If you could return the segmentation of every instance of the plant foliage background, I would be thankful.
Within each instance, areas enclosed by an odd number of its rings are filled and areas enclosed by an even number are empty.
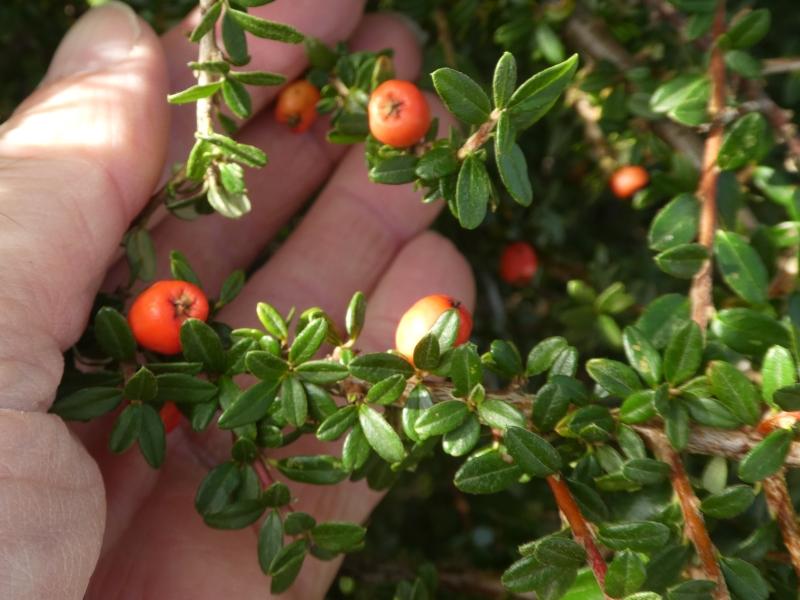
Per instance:
[[[697,165],[687,147],[702,148],[708,90],[691,82],[706,72],[706,33],[715,2],[700,0],[586,1],[484,0],[372,0],[368,9],[401,11],[415,21],[425,37],[425,73],[447,65],[463,71],[489,90],[494,66],[504,51],[512,51],[525,78],[578,52],[582,60],[575,80],[551,112],[519,140],[530,172],[534,201],[528,209],[500,194],[500,203],[477,230],[465,230],[445,211],[435,226],[452,238],[471,263],[480,286],[474,339],[482,349],[497,337],[514,341],[524,357],[536,343],[551,336],[563,336],[584,360],[597,355],[626,362],[624,327],[635,324],[661,353],[670,339],[669,319],[681,313],[690,278],[706,255],[694,243],[696,207],[682,196],[697,189]],[[778,137],[792,130],[775,130],[760,89],[777,105],[792,112],[800,107],[800,71],[789,68],[763,75],[762,70],[800,56],[800,11],[793,0],[728,1],[728,15],[767,14],[769,34],[757,35],[762,22],[751,22],[727,48],[729,112],[723,115],[728,137],[735,122],[743,131],[730,143],[717,197],[720,226],[729,232],[718,236],[715,304],[718,310],[703,360],[717,360],[709,378],[734,378],[732,395],[751,393],[724,365],[751,365],[763,385],[770,381],[764,362],[779,370],[787,361],[793,374],[777,377],[774,388],[793,388],[773,401],[788,411],[800,407],[796,368],[800,303],[794,271],[776,295],[769,290],[800,249],[800,193],[797,187],[797,158]],[[560,529],[560,519],[546,482],[540,478],[488,496],[464,494],[451,484],[463,460],[440,454],[401,476],[371,519],[365,551],[349,555],[330,598],[462,598],[503,597],[498,576],[520,557],[517,546]],[[716,546],[733,561],[725,567],[733,595],[743,600],[762,597],[795,598],[797,581],[763,497],[737,487],[715,513],[721,518],[743,511],[718,528],[713,506],[705,515]],[[87,8],[86,4],[11,0],[0,5],[0,46],[22,50],[0,59],[0,120],[35,86],[63,32]],[[657,520],[673,526],[681,520],[669,481],[650,463],[639,474],[641,488],[619,474],[622,464],[644,456],[634,442],[597,446],[576,470],[605,489],[606,508],[614,520]],[[683,565],[675,562],[690,553],[673,532],[668,546],[646,548],[647,562],[623,543],[617,556],[625,585],[663,593]],[[542,263],[534,283],[522,289],[512,288],[497,278],[497,261],[505,243],[520,239],[533,243]],[[686,470],[701,499],[738,485],[735,462],[684,453]],[[653,183],[629,204],[611,196],[606,180],[617,164],[645,164]],[[679,447],[685,420],[715,425],[733,417],[733,425],[755,424],[735,398],[724,412],[708,416],[709,406],[680,409],[668,434]],[[168,27],[195,5],[193,1],[132,0],[131,4],[160,31]],[[624,66],[587,53],[575,23],[599,21],[600,37],[619,47],[631,64]],[[601,396],[628,395],[607,381],[601,364],[589,376],[580,368],[577,377]],[[590,572],[582,570],[567,596],[573,600],[594,598]],[[658,388],[661,372],[647,382],[647,366],[639,366],[636,386]],[[800,476],[788,470],[787,479],[792,498],[800,499]],[[705,598],[709,592],[699,588],[669,598]],[[503,386],[505,379],[489,372],[486,388]],[[787,349],[768,360],[763,353],[774,344]],[[763,577],[756,577],[736,560],[756,564]],[[572,436],[603,441],[572,425]],[[662,123],[670,123],[680,137],[665,136]],[[656,410],[670,422],[671,409],[657,406]],[[662,85],[678,78],[682,84],[666,90]],[[685,383],[673,370],[670,384]]]

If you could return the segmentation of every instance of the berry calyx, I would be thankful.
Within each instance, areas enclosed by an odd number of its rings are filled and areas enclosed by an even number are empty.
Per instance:
[[[205,321],[209,313],[209,307],[207,298],[202,290],[189,282],[178,280],[164,280],[154,284],[142,292],[133,303],[128,314],[128,322],[138,344],[149,350],[168,355],[176,354],[181,351],[180,328],[187,319],[193,318]]]
[[[533,247],[526,242],[515,242],[506,246],[501,256],[499,269],[499,273],[502,280],[511,285],[520,286],[525,286],[531,282],[538,268],[538,258]]]
[[[181,414],[177,406],[172,402],[167,401],[162,407],[159,412],[159,414],[167,434],[174,430],[180,422]]]
[[[389,80],[382,83],[372,92],[368,104],[368,117],[370,133],[378,140],[384,144],[399,148],[404,148],[414,145],[426,134],[431,122],[431,114],[426,98],[416,85],[410,82],[401,80]]]
[[[395,348],[409,360],[413,359],[414,350],[419,341],[427,334],[442,314],[448,310],[457,308],[460,319],[460,328],[453,346],[459,346],[469,340],[472,328],[472,316],[463,304],[449,296],[440,294],[435,294],[424,297],[419,300],[406,311],[400,320],[396,329]]]
[[[627,165],[616,170],[612,175],[610,181],[610,187],[615,196],[621,199],[626,199],[631,197],[637,192],[648,185],[649,181],[649,174],[643,167],[636,165]]]
[[[278,122],[288,124],[291,130],[296,133],[301,133],[307,131],[317,118],[316,104],[320,99],[320,92],[314,85],[305,80],[298,80],[285,87],[281,92],[277,100],[275,108],[275,117]]]

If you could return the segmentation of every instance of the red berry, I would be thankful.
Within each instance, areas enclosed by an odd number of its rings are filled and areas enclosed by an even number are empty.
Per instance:
[[[430,110],[424,95],[413,83],[401,80],[389,80],[380,84],[371,94],[368,105],[369,128],[372,135],[382,143],[399,148],[404,148],[414,145],[427,133],[431,120]]]
[[[457,308],[460,319],[460,328],[454,346],[458,346],[468,341],[472,328],[472,318],[470,313],[461,303],[446,295],[437,294],[427,296],[419,300],[406,311],[399,322],[396,331],[396,349],[409,359],[413,358],[414,350],[417,344],[430,330],[440,316],[449,309]]]
[[[648,185],[649,181],[649,177],[648,173],[643,167],[636,165],[628,165],[620,168],[613,173],[610,180],[610,187],[615,196],[621,199],[626,199],[631,197],[637,192]]]
[[[167,434],[174,430],[180,422],[181,414],[177,406],[172,402],[167,401],[162,407],[159,412],[164,427]]]
[[[501,256],[499,272],[501,277],[506,283],[517,286],[524,286],[530,283],[536,273],[538,266],[538,258],[532,246],[525,242],[515,242],[506,246]]]
[[[179,280],[164,280],[154,284],[141,293],[133,303],[128,314],[128,321],[137,342],[144,348],[163,354],[171,355],[181,352],[180,331],[181,326],[189,317],[205,321],[209,313],[208,301],[203,291],[193,284]]]
[[[276,102],[275,115],[277,121],[288,124],[292,132],[301,133],[309,129],[317,117],[316,105],[320,99],[320,92],[314,85],[305,80],[299,80],[290,84],[282,90]]]

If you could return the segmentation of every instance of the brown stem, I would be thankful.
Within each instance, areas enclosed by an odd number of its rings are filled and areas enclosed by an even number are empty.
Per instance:
[[[470,154],[481,148],[488,140],[496,125],[501,113],[499,109],[494,109],[490,115],[489,120],[484,123],[470,136],[459,150],[457,155],[460,160],[464,159]]]
[[[433,19],[436,26],[439,43],[441,44],[443,52],[445,64],[452,68],[457,68],[457,57],[453,43],[446,14],[442,9],[436,9],[433,14]]]
[[[800,528],[794,508],[787,486],[783,469],[777,473],[763,480],[763,486],[766,502],[770,512],[776,520],[780,529],[784,543],[789,553],[793,567],[798,578],[800,578]]]
[[[213,123],[212,119],[213,109],[213,101],[211,96],[197,101],[196,106],[196,130],[198,134],[205,135],[213,133]],[[220,60],[220,52],[217,45],[215,28],[212,27],[199,41],[198,62],[208,62]],[[214,82],[218,76],[210,71],[200,70],[196,73],[198,85],[205,85]],[[215,4],[215,0],[200,0],[199,5],[202,16]]]
[[[661,431],[652,428],[645,436],[656,457],[670,466],[670,478],[673,489],[678,499],[684,519],[685,531],[686,535],[693,545],[700,560],[703,569],[704,577],[716,583],[717,587],[714,594],[715,599],[722,600],[730,598],[727,587],[716,557],[717,552],[710,537],[699,509],[699,501],[694,492],[678,452],[673,449],[666,437]]]
[[[582,514],[567,485],[560,477],[554,475],[547,477],[547,482],[554,496],[557,505],[567,521],[577,542],[583,546],[587,553],[587,561],[593,572],[601,589],[605,591],[605,581],[607,566],[603,557],[595,543],[592,530]]]
[[[700,181],[696,194],[701,205],[700,227],[697,241],[711,251],[717,224],[717,213],[716,198],[719,169],[717,165],[717,159],[722,142],[724,127],[718,118],[725,106],[725,68],[723,52],[716,43],[725,30],[725,0],[718,0],[712,31],[712,48],[708,71],[708,75],[711,82],[711,93],[708,106],[708,115],[712,125],[706,140]],[[710,256],[693,279],[689,295],[692,309],[692,319],[705,331],[713,306],[713,261]]]
[[[766,59],[762,61],[762,65],[761,74],[764,75],[792,72],[800,70],[800,57],[778,57],[780,58]]]

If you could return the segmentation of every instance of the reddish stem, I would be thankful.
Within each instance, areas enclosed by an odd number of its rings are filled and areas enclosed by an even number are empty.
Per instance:
[[[783,470],[763,480],[763,487],[766,501],[770,511],[776,520],[780,528],[784,543],[789,553],[793,567],[798,578],[800,578],[800,526],[798,526],[797,517],[787,486]]]
[[[587,561],[593,572],[601,589],[605,591],[605,581],[607,566],[603,557],[595,543],[593,533],[588,523],[582,514],[567,484],[556,475],[547,477],[547,482],[553,494],[559,509],[566,519],[577,542],[583,546],[587,553]]]

